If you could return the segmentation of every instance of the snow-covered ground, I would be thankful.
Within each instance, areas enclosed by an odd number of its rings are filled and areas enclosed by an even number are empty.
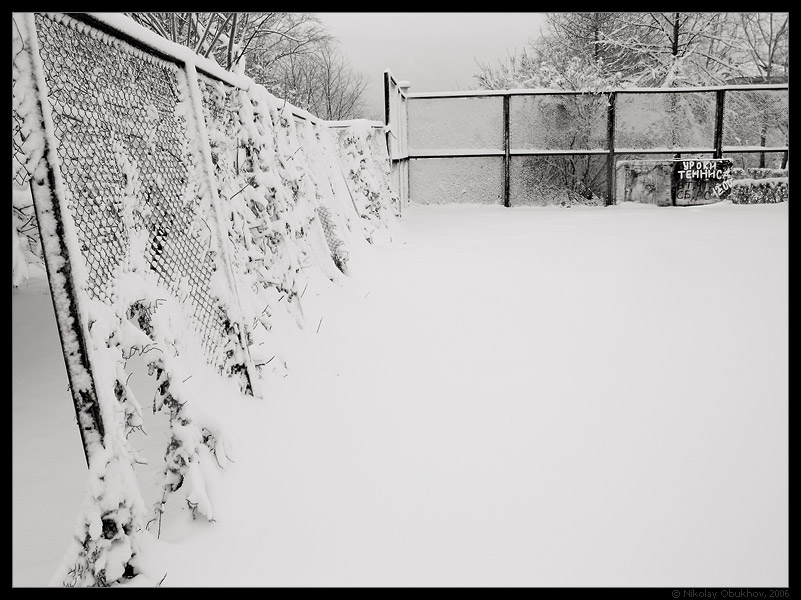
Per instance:
[[[165,514],[161,538],[145,537],[143,556],[150,577],[164,586],[474,585],[507,586],[788,586],[788,204],[741,206],[724,204],[673,209],[629,204],[606,208],[504,208],[496,206],[411,206],[390,241],[354,255],[343,285],[315,283],[304,294],[305,330],[279,330],[288,375],[272,379],[265,398],[220,397],[230,405],[225,425],[233,459],[209,481],[216,522],[192,522],[180,506]],[[13,293],[12,548],[14,586],[47,585],[66,550],[83,497],[86,471],[46,284],[35,281]],[[151,419],[141,443],[157,463],[140,472],[146,503],[166,440],[165,423]],[[138,382],[137,396],[147,405],[146,383]]]

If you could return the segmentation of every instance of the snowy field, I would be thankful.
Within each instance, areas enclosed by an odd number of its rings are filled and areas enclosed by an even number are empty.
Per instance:
[[[149,573],[164,586],[788,586],[788,204],[740,206],[727,203],[683,209],[629,204],[607,208],[505,208],[494,206],[411,206],[387,243],[354,255],[351,274],[342,285],[314,284],[304,295],[305,329],[281,331],[288,376],[274,378],[264,399],[221,397],[230,404],[226,425],[233,460],[210,481],[215,523],[193,522],[178,509],[166,514],[160,538],[147,536],[143,554]],[[86,472],[49,297],[42,280],[13,292],[12,550],[14,586],[47,585],[66,550],[83,497]],[[165,443],[164,423],[153,420],[146,428],[156,462]],[[156,465],[141,474],[143,491],[153,490]],[[146,405],[149,393],[136,392]]]

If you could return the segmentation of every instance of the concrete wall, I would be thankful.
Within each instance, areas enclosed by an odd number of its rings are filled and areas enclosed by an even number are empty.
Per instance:
[[[671,182],[673,163],[668,160],[631,160],[617,161],[616,168],[616,198],[617,202],[636,202],[667,206],[672,205],[671,196]]]

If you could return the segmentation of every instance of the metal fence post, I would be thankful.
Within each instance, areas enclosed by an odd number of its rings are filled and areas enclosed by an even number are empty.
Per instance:
[[[509,116],[510,108],[510,97],[508,93],[503,96],[503,132],[504,154],[504,187],[503,191],[504,197],[504,207],[510,207],[510,120]]]
[[[607,118],[607,139],[608,147],[607,170],[607,198],[605,204],[607,206],[614,204],[615,184],[615,154],[614,150],[615,146],[615,124],[616,92],[610,92],[609,96]]]
[[[385,133],[388,156],[392,161],[392,153],[390,145],[390,132],[388,128],[390,121],[390,74],[386,70],[384,73],[384,113]]]
[[[409,153],[408,148],[408,97],[404,95],[401,96],[402,115],[401,119],[402,125],[402,135],[401,139],[403,159],[400,164],[401,168],[400,177],[402,177],[405,185],[404,192],[404,200],[408,203],[410,200],[409,196],[410,192],[410,163],[408,157]]]
[[[723,127],[725,100],[725,89],[719,89],[716,93],[715,131],[714,132],[714,151],[713,158],[718,159],[722,158]]]
[[[74,235],[75,225],[70,215],[64,195],[65,185],[60,171],[57,151],[51,144],[55,130],[50,107],[47,100],[48,93],[33,13],[13,15],[25,52],[19,55],[22,86],[27,87],[33,100],[27,105],[30,122],[37,125],[35,131],[27,134],[25,140],[32,134],[41,135],[41,156],[32,169],[31,187],[33,202],[42,243],[42,252],[64,359],[68,381],[87,466],[92,467],[94,455],[103,450],[106,434],[91,363],[90,349],[86,339],[81,312],[86,310],[76,287],[73,263],[83,259],[73,254],[67,238]]]

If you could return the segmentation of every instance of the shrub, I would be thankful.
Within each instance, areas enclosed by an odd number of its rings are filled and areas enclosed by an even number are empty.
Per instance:
[[[776,203],[788,201],[789,197],[789,177],[771,177],[767,178],[755,179],[750,178],[744,179],[735,179],[732,183],[732,189],[729,199],[735,204],[747,204]],[[761,171],[766,171],[770,169],[758,169]]]
[[[789,169],[758,168],[749,168],[745,169],[739,168],[731,168],[731,176],[736,180],[751,179],[760,180],[768,178],[787,178],[789,175]]]

